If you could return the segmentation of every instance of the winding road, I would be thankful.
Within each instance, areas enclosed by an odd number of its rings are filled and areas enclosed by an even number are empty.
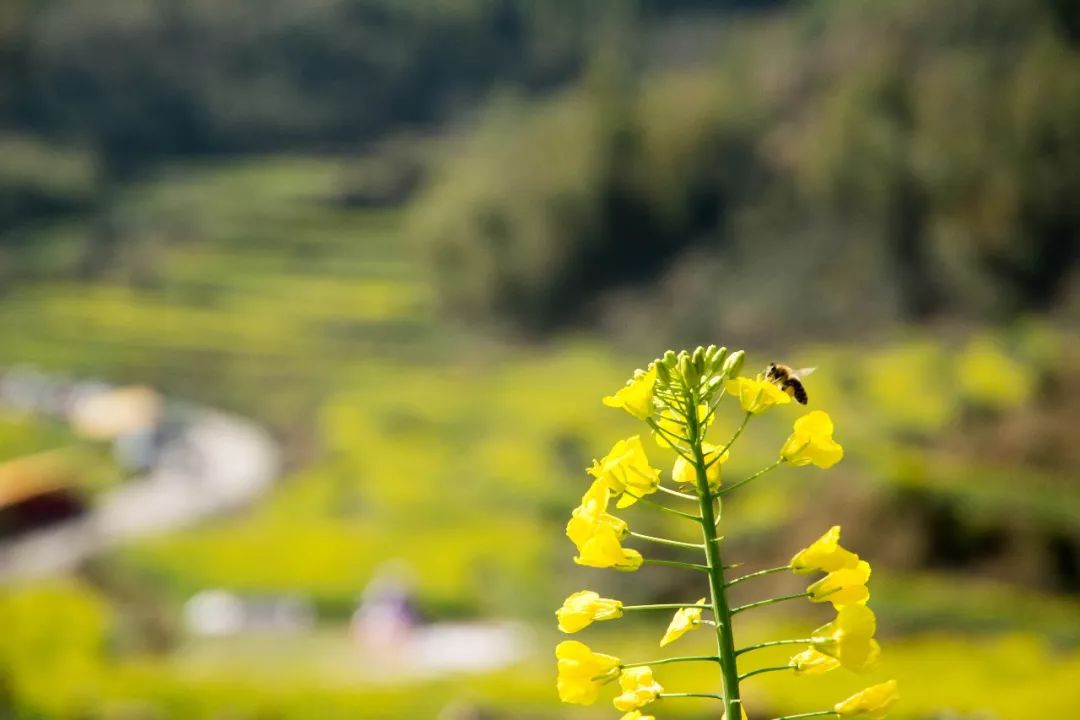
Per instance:
[[[72,570],[92,556],[118,544],[186,526],[200,519],[246,506],[265,492],[274,482],[281,466],[276,442],[262,428],[245,419],[209,409],[189,407],[184,414],[188,419],[158,448],[156,462],[143,476],[128,481],[98,499],[86,515],[23,535],[0,544],[0,582],[57,574]]]

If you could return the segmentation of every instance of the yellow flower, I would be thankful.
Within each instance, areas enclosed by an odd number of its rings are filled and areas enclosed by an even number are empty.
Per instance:
[[[639,710],[633,710],[622,716],[621,720],[655,720],[654,716],[643,716]]]
[[[674,616],[660,642],[661,647],[668,645],[699,625],[701,621],[702,610],[705,606],[706,599],[702,597],[696,604],[701,607],[687,608],[681,608],[675,612]]]
[[[579,555],[573,559],[577,564],[600,568],[612,567],[618,570],[629,571],[638,569],[644,560],[637,550],[621,548],[620,540],[629,532],[625,521],[606,512],[610,494],[607,484],[597,479],[585,494],[579,507],[575,508],[566,529],[566,534],[577,547]]]
[[[891,707],[899,698],[896,680],[891,680],[884,683],[867,688],[839,703],[834,706],[836,711],[842,716],[861,716],[877,720],[884,718]]]
[[[601,621],[619,618],[623,614],[621,601],[613,599],[601,598],[597,593],[590,591],[579,591],[566,598],[563,605],[556,613],[558,620],[558,628],[565,633],[574,633],[586,627],[595,621]]]
[[[663,692],[663,687],[654,680],[651,668],[647,666],[624,669],[619,678],[620,686],[623,692],[613,700],[614,707],[620,711],[627,712],[639,708],[654,701],[659,693]]]
[[[876,663],[880,655],[880,647],[873,637],[876,631],[876,619],[873,612],[864,605],[848,605],[839,609],[835,620],[817,629],[812,635],[814,649],[837,660],[842,665],[852,671],[861,672]]]
[[[656,371],[654,366],[650,366],[647,372],[641,372],[629,381],[626,386],[619,390],[612,396],[603,397],[602,401],[606,406],[624,409],[632,415],[642,420],[646,420],[653,412],[653,394],[656,378]]]
[[[833,466],[843,458],[843,448],[832,439],[833,423],[827,413],[815,410],[795,420],[793,432],[781,449],[781,457],[792,465],[799,466],[813,464],[823,469]]]
[[[599,461],[594,460],[592,466],[587,471],[590,475],[606,483],[613,496],[621,496],[617,504],[617,508],[625,508],[635,503],[639,497],[654,493],[659,483],[659,470],[651,467],[639,436],[635,435],[617,442],[603,459]]]
[[[707,442],[703,442],[702,447],[704,458],[708,466],[706,474],[710,490],[715,491],[721,486],[721,465],[729,459],[730,451],[724,451],[722,455],[718,454],[722,448]],[[672,469],[672,477],[675,482],[681,484],[696,486],[696,468],[681,456],[676,459]]]
[[[791,562],[791,569],[798,574],[806,574],[818,571],[831,572],[845,568],[854,568],[859,560],[859,556],[839,546],[840,526],[834,526],[820,538],[794,556]]]
[[[671,408],[664,408],[661,412],[656,424],[668,434],[681,438],[686,439],[687,433],[686,424],[682,417]],[[711,414],[707,404],[698,404],[697,409],[698,421],[706,430],[715,418],[715,413]],[[673,446],[664,434],[654,430],[653,436],[657,444],[663,448],[668,448]]]
[[[610,529],[618,541],[628,533],[628,526],[625,521],[606,512],[610,497],[610,490],[605,482],[596,479],[582,497],[580,505],[572,511],[572,517],[567,526],[567,535],[579,548],[602,528]]]
[[[556,646],[557,668],[557,689],[561,701],[566,703],[590,705],[596,701],[604,676],[613,673],[620,665],[619,659],[609,655],[595,653],[585,644],[575,641],[563,641]]]
[[[726,381],[725,386],[728,394],[738,397],[743,410],[749,413],[759,414],[775,405],[787,404],[791,402],[791,398],[772,382],[761,379],[753,379],[743,376]]]
[[[799,653],[792,657],[790,663],[796,674],[807,675],[817,675],[826,673],[840,666],[840,661],[811,647]]]
[[[869,592],[865,585],[871,575],[871,569],[868,562],[859,560],[854,568],[844,568],[831,572],[825,577],[810,585],[806,590],[811,594],[810,601],[815,602],[831,602],[837,610],[847,605],[863,604],[869,599]]]

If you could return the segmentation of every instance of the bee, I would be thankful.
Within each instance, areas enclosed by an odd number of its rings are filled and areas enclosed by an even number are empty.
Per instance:
[[[765,372],[766,379],[774,383],[791,397],[801,404],[806,405],[808,401],[808,396],[801,380],[812,373],[816,368],[805,368],[796,370],[786,365],[775,363],[770,363]]]

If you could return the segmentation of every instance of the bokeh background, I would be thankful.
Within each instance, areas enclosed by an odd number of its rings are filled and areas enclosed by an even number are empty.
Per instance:
[[[94,0],[2,0],[0,19],[0,718],[88,720],[587,719],[617,716],[606,700],[587,710],[558,705],[554,691],[554,607],[583,586],[635,603],[696,599],[701,579],[663,568],[622,575],[574,567],[562,526],[587,483],[583,468],[636,426],[598,401],[666,347],[714,343],[749,349],[749,369],[773,360],[820,368],[807,382],[812,405],[830,411],[849,455],[834,471],[784,469],[749,487],[726,507],[727,555],[751,568],[776,566],[835,522],[875,569],[871,587],[885,653],[881,669],[862,679],[839,671],[819,680],[764,675],[746,683],[752,718],[819,709],[882,677],[898,677],[904,697],[896,720],[1007,720],[1080,717],[1080,151],[1080,4],[1074,0],[713,0]],[[589,645],[635,659],[654,657],[667,616],[637,616],[586,631]],[[751,425],[725,473],[750,473],[774,458],[795,414],[783,407]],[[828,618],[826,609],[788,603],[745,619],[740,640],[802,635]],[[657,673],[673,689],[718,689],[711,667]],[[664,701],[662,719],[718,718],[706,700]],[[637,507],[625,514],[637,530],[681,536],[688,530]],[[773,576],[737,599],[798,590],[797,579]],[[710,643],[700,632],[679,641],[689,653]]]

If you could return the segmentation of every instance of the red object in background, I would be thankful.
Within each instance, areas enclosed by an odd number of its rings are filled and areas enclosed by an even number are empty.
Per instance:
[[[61,456],[53,452],[11,461],[0,466],[0,540],[81,516],[86,511],[86,505],[76,487],[73,472]]]

